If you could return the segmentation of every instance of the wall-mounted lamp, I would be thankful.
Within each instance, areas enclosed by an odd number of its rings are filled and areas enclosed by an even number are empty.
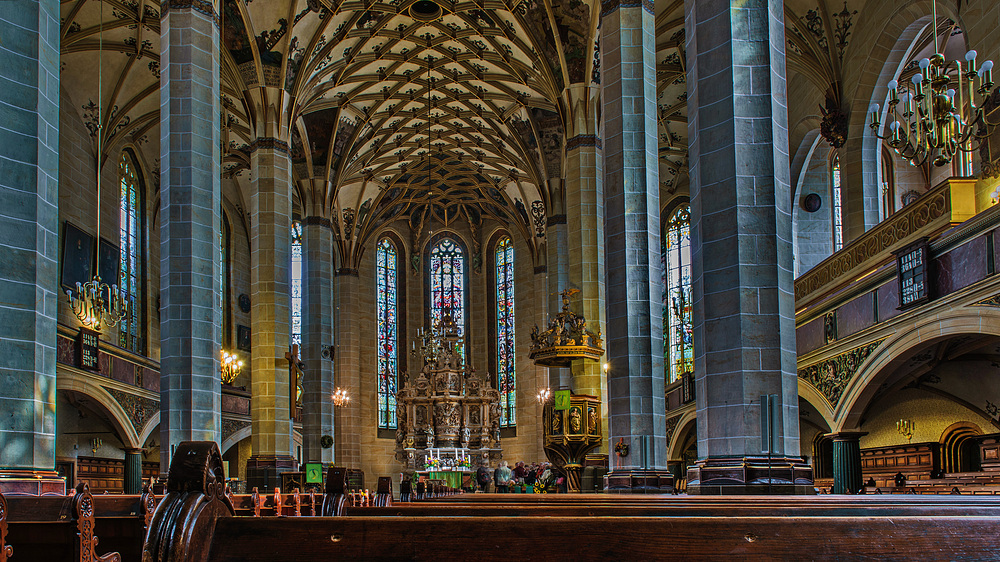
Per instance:
[[[236,354],[222,350],[221,355],[220,369],[222,381],[226,384],[232,385],[240,373],[243,363]]]
[[[92,451],[95,455],[98,450],[99,450],[103,443],[102,439],[98,437],[93,437],[90,442]]]
[[[542,388],[536,395],[537,401],[538,399],[539,404],[543,405],[551,400],[552,394],[549,388]]]
[[[896,424],[896,428],[898,432],[905,437],[910,441],[914,432],[915,428],[915,423],[911,420],[899,419]]]

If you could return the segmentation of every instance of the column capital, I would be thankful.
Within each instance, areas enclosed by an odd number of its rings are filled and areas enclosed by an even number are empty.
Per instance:
[[[602,150],[602,142],[600,137],[594,134],[580,134],[566,140],[566,150],[568,151],[583,147],[595,147]]]
[[[251,153],[256,151],[259,149],[267,149],[274,150],[289,154],[289,147],[288,143],[280,139],[272,137],[258,137],[250,144],[249,149]]]
[[[620,8],[631,8],[642,7],[648,14],[655,15],[654,5],[652,0],[602,0],[601,7],[601,18],[606,17]]]
[[[333,227],[331,219],[325,217],[319,216],[307,216],[302,218],[300,222],[304,226],[316,225],[319,226],[324,227],[332,231]]]
[[[208,16],[212,18],[217,28],[220,26],[220,19],[218,13],[215,9],[214,3],[210,0],[161,0],[160,5],[160,12],[161,20],[165,18],[170,11],[189,10],[193,10]]]
[[[856,431],[843,431],[830,433],[823,435],[826,437],[832,438],[834,442],[858,441],[862,437],[869,434],[868,432]]]

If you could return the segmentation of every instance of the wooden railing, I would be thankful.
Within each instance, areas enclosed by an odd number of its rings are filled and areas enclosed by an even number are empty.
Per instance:
[[[817,265],[796,280],[794,284],[795,300],[797,309],[810,305],[846,283],[852,282],[861,276],[892,260],[892,251],[925,236],[932,238],[949,228],[963,222],[976,214],[975,193],[975,179],[951,178],[925,193],[917,200],[907,205],[887,219]]]

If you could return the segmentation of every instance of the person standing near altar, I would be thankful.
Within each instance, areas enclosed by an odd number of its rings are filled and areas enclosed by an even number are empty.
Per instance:
[[[507,461],[501,461],[500,465],[494,472],[494,480],[495,488],[497,493],[508,493],[513,473],[509,467]]]
[[[485,493],[488,492],[488,488],[490,483],[491,478],[489,468],[485,465],[481,465],[477,470],[476,479],[479,489],[480,490]]]

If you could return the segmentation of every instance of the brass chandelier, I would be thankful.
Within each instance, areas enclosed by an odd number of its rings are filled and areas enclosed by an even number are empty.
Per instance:
[[[897,153],[914,165],[923,165],[931,156],[935,166],[944,166],[961,152],[970,153],[979,148],[969,146],[972,139],[981,140],[989,126],[996,125],[987,123],[981,104],[977,104],[977,94],[982,101],[993,87],[992,76],[993,61],[987,60],[977,67],[977,52],[971,49],[965,56],[965,61],[947,61],[938,48],[937,18],[936,3],[932,3],[934,54],[919,61],[919,72],[912,77],[911,84],[901,85],[896,78],[887,84],[889,97],[887,108],[889,131],[884,137],[880,133],[880,106],[874,103],[870,108],[870,126],[876,137],[887,142]]]
[[[85,283],[77,282],[75,292],[71,289],[65,290],[74,313],[83,324],[97,331],[101,330],[102,325],[113,327],[124,321],[128,317],[127,299],[124,288],[120,288],[115,284],[109,285],[102,281],[95,267],[95,272],[91,280]],[[99,26],[99,69],[98,92],[97,149],[97,236],[100,241],[101,165],[103,146],[102,84],[103,64],[103,2],[101,2],[101,18]]]
[[[220,369],[222,382],[228,385],[232,385],[241,372],[243,361],[234,353],[227,352],[226,350],[222,350],[221,354]]]

